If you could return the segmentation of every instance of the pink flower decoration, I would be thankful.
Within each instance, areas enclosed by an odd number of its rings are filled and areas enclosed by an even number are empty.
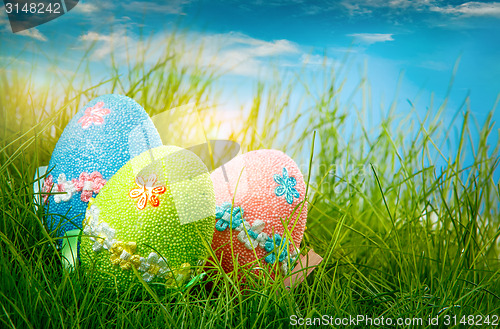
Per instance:
[[[88,202],[92,196],[93,193],[99,193],[102,188],[107,182],[99,172],[96,171],[89,174],[83,171],[80,175],[78,179],[73,179],[68,183],[64,174],[60,175],[58,184],[54,184],[52,175],[47,176],[44,181],[42,188],[44,202],[46,203],[49,195],[48,193],[52,190],[55,192],[69,192],[63,196],[55,195],[56,204],[62,201],[69,201],[69,200],[75,192],[81,191],[81,200],[84,202]]]
[[[82,191],[81,196],[81,201],[88,202],[92,196],[92,193],[99,193],[102,187],[105,185],[106,181],[99,172],[95,171],[89,175],[88,173],[84,172],[81,173],[78,180],[74,179],[72,181],[77,191]]]
[[[66,191],[64,185],[65,184],[56,184],[57,188],[57,192],[64,192]]]
[[[83,129],[86,129],[92,125],[93,122],[96,125],[101,125],[104,121],[103,116],[109,114],[110,110],[106,108],[104,108],[104,103],[102,102],[98,102],[92,107],[90,107],[86,108],[84,116],[79,119],[77,123],[81,123]]]
[[[48,192],[49,193],[50,192],[53,186],[53,179],[52,175],[50,175],[46,177],[43,184],[42,191],[44,193],[48,193],[46,194],[44,194],[43,197],[44,203],[46,203],[49,196]]]

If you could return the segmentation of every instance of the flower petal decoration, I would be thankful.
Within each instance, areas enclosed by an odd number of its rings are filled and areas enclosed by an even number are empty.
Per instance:
[[[103,117],[111,112],[109,108],[104,108],[105,104],[101,101],[95,104],[94,106],[86,108],[84,115],[76,122],[80,123],[83,129],[87,129],[93,124],[97,125],[101,125],[104,121]]]
[[[286,181],[288,178],[288,172],[286,168],[284,167],[282,171],[284,181]]]
[[[147,192],[143,192],[140,196],[137,204],[137,208],[140,210],[144,209],[146,206],[148,198],[148,196]]]
[[[152,189],[152,193],[155,194],[162,194],[166,192],[166,187],[161,185],[159,186],[153,187]]]
[[[129,196],[132,198],[136,198],[142,195],[144,191],[144,189],[142,188],[136,188],[131,190],[130,189]]]
[[[295,177],[289,177],[287,168],[283,166],[282,172],[282,176],[275,174],[273,177],[274,181],[280,185],[275,188],[275,193],[277,197],[285,195],[285,200],[286,198],[287,203],[292,204],[295,198],[300,198],[300,194],[298,192],[295,187],[297,183]]]
[[[157,195],[153,194],[150,197],[149,201],[152,206],[154,207],[158,207],[160,203],[160,201]]]
[[[291,193],[286,193],[285,198],[288,203],[291,204],[293,203],[293,194]]]
[[[62,132],[53,151],[45,175],[52,175],[52,181],[51,194],[43,193],[44,207],[48,213],[56,215],[44,217],[44,223],[49,231],[59,237],[63,237],[68,230],[81,229],[90,198],[96,198],[100,191],[104,189],[109,179],[130,160],[144,151],[163,145],[162,141],[155,126],[142,106],[132,99],[128,97],[116,94],[100,96],[83,105],[72,117]],[[61,180],[63,191],[59,191],[59,178],[62,173],[66,176],[66,181]],[[71,184],[76,190],[70,198]],[[48,179],[45,191],[50,191]],[[61,245],[63,240],[59,239],[57,244]],[[64,217],[72,220],[60,220]],[[128,192],[132,186],[124,190]]]
[[[235,255],[239,267],[253,268],[257,272],[259,268],[265,268],[272,269],[271,276],[278,273],[278,269],[290,267],[292,263],[291,252],[294,247],[299,247],[302,240],[307,218],[307,203],[305,199],[306,185],[299,167],[290,157],[278,150],[257,150],[242,154],[215,170],[211,175],[214,186],[217,204],[221,210],[216,214],[218,218],[212,244],[214,255],[220,262],[225,272],[235,271]],[[241,207],[245,211],[242,225],[231,231],[226,228],[230,225],[221,220],[225,203]],[[275,233],[280,236],[275,246]],[[265,249],[267,242],[270,252]],[[240,279],[246,280],[243,274]]]
[[[216,218],[217,220],[215,228],[220,232],[224,231],[230,224],[232,229],[238,229],[243,222],[243,212],[244,214],[243,208],[238,206],[234,206],[229,202],[225,202],[220,206],[216,206]]]
[[[276,174],[273,177],[275,182],[281,185],[285,185],[285,181],[284,180],[280,175]]]
[[[46,177],[43,183],[42,189],[43,195],[43,200],[46,205],[49,195],[49,194],[51,191],[54,183],[53,181],[53,177],[54,176],[50,175]]]
[[[244,228],[238,235],[238,240],[245,245],[246,249],[254,249],[258,246],[264,247],[266,242],[269,238],[266,233],[262,232],[265,227],[266,223],[261,220],[256,220],[251,227],[248,223],[245,222]]]
[[[50,192],[53,187],[53,192],[61,192],[54,195],[54,201],[57,203],[70,201],[74,194],[81,192],[80,200],[84,202],[89,202],[93,195],[93,193],[98,194],[107,181],[102,176],[99,172],[95,171],[90,174],[83,172],[80,174],[78,179],[67,180],[66,175],[62,172],[58,178],[57,184],[54,187],[53,178],[50,174],[46,179],[43,186],[42,191],[47,193]],[[48,194],[44,195],[44,201],[47,202]]]
[[[89,201],[89,206],[87,210],[86,209],[85,220],[83,230],[84,234],[89,236],[90,240],[94,242],[92,248],[94,252],[98,252],[104,249],[110,250],[112,246],[116,243],[115,236],[116,230],[110,227],[108,223],[99,218],[99,214],[100,210],[94,203],[94,199],[91,198]]]
[[[160,277],[171,271],[168,267],[168,263],[162,258],[160,258],[158,254],[152,251],[147,258],[141,257],[140,262],[139,271],[143,272],[142,277],[144,281],[149,282],[153,280],[156,276]]]
[[[277,196],[281,196],[285,194],[287,190],[286,189],[284,186],[278,186],[277,188],[276,186],[275,193]]]
[[[288,247],[289,243],[287,241],[286,237],[282,239],[281,235],[275,234],[273,238],[269,238],[265,244],[264,250],[271,253],[267,257],[266,255],[265,262],[273,264],[277,258],[279,262],[283,262],[288,255]]]
[[[135,178],[135,182],[138,187],[136,188],[132,188],[129,192],[129,197],[133,199],[139,198],[136,205],[139,210],[143,210],[146,206],[148,201],[154,207],[158,207],[160,204],[160,198],[157,196],[166,192],[166,187],[162,185],[155,185],[157,181],[157,174],[150,174],[146,179],[142,176],[138,176]]]

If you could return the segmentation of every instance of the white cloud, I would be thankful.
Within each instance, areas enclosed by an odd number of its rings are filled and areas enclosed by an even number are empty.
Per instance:
[[[389,1],[383,0],[355,0],[342,0],[341,5],[352,15],[356,15],[371,14],[374,9],[388,8],[393,9],[408,9],[413,8],[419,10],[426,7],[430,4],[431,0],[393,0]]]
[[[375,10],[378,10],[378,13],[389,16],[402,15],[407,15],[410,10],[422,12],[436,12],[444,14],[457,15],[466,17],[477,16],[483,16],[500,17],[500,2],[485,2],[471,1],[456,6],[450,5],[443,5],[442,1],[434,0],[355,0],[343,0],[340,4],[351,16],[368,15],[373,15]]]
[[[355,33],[353,34],[348,34],[348,36],[353,37],[357,40],[363,43],[370,44],[380,42],[393,41],[394,39],[392,38],[393,34],[371,33]]]
[[[100,34],[96,32],[88,32],[87,34],[80,36],[79,40],[80,39],[82,41],[104,41],[109,42],[113,40],[113,36],[111,35],[106,35]]]
[[[359,3],[354,3],[350,1],[343,1],[341,4],[344,8],[348,10],[350,16],[355,16],[360,15],[371,14],[372,10],[371,10],[365,7],[367,6],[362,6],[361,7]]]
[[[453,14],[467,16],[487,16],[500,17],[500,2],[483,3],[481,2],[468,2],[457,6],[450,6],[442,7],[434,6],[430,8],[431,11],[438,12],[446,14]]]
[[[100,9],[94,4],[80,1],[77,5],[73,10],[73,11],[81,13],[88,14],[96,12]]]
[[[183,54],[180,58],[182,63],[186,65],[191,65],[195,64],[203,67],[215,69],[218,72],[225,72],[238,75],[249,76],[257,76],[265,71],[265,67],[267,67],[267,61],[278,55],[284,56],[297,54],[299,50],[298,46],[293,42],[286,40],[281,40],[267,41],[253,38],[243,34],[231,32],[222,34],[191,34],[188,39],[187,43],[194,49],[202,49],[202,56],[197,56],[198,51],[190,51]]]
[[[89,42],[98,42],[97,47],[94,51],[92,55],[94,60],[101,60],[112,52],[114,52],[120,56],[125,56],[126,52],[127,42],[127,38],[124,30],[118,28],[118,30],[108,35],[95,32],[90,32],[80,37],[80,41]]]
[[[404,9],[411,8],[420,9],[428,6],[432,2],[429,0],[392,0],[387,3],[389,7],[396,8]]]
[[[31,29],[24,30],[20,32],[15,33],[15,35],[19,35],[28,37],[41,41],[47,41],[47,39],[39,30],[35,28],[31,28]],[[2,15],[0,15],[0,32],[12,33],[12,31],[8,19]]]
[[[3,31],[11,31],[10,23],[9,23],[7,15],[3,10],[0,10],[0,32]]]
[[[304,65],[318,66],[322,68],[323,67],[330,67],[334,65],[339,63],[333,59],[329,57],[316,54],[313,55],[309,54],[310,55],[303,54],[301,57],[301,64]]]
[[[213,34],[191,33],[179,38],[180,42],[173,43],[173,51],[177,56],[178,63],[187,66],[195,66],[214,69],[215,71],[247,76],[257,76],[266,66],[268,61],[278,55],[282,56],[295,55],[301,51],[296,44],[287,40],[281,40],[267,41],[253,38],[243,34],[231,32],[222,34]],[[96,48],[92,55],[94,60],[101,60],[113,51],[115,55],[120,56],[124,59],[138,51],[147,50],[147,61],[154,63],[164,54],[165,46],[170,36],[167,32],[158,33],[148,41],[142,41],[127,33],[125,27],[121,27],[110,34],[103,34],[96,32],[89,32],[79,38],[82,42],[96,42]]]
[[[47,39],[39,30],[35,28],[31,28],[31,29],[24,30],[15,34],[25,36],[41,41],[47,41]]]
[[[95,14],[100,15],[104,13],[110,13],[108,14],[116,13],[117,7],[121,6],[122,9],[130,13],[143,13],[178,14],[182,14],[183,7],[191,2],[191,0],[174,0],[162,2],[150,1],[130,1],[130,0],[115,2],[99,1],[84,2],[80,1],[73,11],[83,14]]]
[[[293,53],[298,51],[295,44],[287,40],[283,39],[269,42],[267,41],[259,40],[247,37],[244,43],[249,47],[249,55],[253,55],[257,57],[272,56],[281,54],[286,53]]]
[[[255,76],[259,74],[267,64],[266,61],[277,55],[293,55],[299,53],[299,47],[294,43],[287,40],[280,40],[268,41],[252,38],[243,34],[230,32],[232,33],[201,36],[201,44],[203,47],[204,55],[199,64],[208,67],[213,67],[218,70],[240,75],[251,76]]]

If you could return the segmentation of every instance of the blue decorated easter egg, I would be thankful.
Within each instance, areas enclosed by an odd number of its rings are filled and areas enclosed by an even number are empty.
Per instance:
[[[49,163],[48,172],[42,187],[43,199],[48,215],[46,224],[50,231],[56,231],[58,236],[63,236],[66,231],[81,228],[86,208],[90,199],[96,196],[109,179],[125,164],[131,159],[149,149],[162,145],[161,139],[154,125],[145,110],[137,103],[133,99],[120,95],[111,94],[98,97],[79,110],[67,125],[60,137],[56,145]]]

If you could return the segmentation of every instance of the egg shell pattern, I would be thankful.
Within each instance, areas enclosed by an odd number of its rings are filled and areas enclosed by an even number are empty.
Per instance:
[[[79,110],[67,125],[60,137],[51,156],[48,168],[54,184],[51,189],[51,193],[56,192],[58,180],[61,174],[65,175],[66,181],[79,180],[81,174],[86,173],[90,175],[95,172],[102,174],[103,183],[111,178],[113,174],[132,158],[151,148],[162,145],[161,139],[151,120],[143,108],[132,99],[125,96],[112,94],[101,96],[93,100]],[[63,236],[66,231],[81,227],[88,199],[82,201],[82,192],[78,191],[72,195],[69,200],[56,202],[56,198],[62,195],[50,195],[47,200],[46,207],[49,213],[54,214],[47,219],[47,225],[50,231],[55,230],[58,225],[62,224],[58,232],[58,236]],[[95,197],[98,190],[94,189],[91,196]],[[100,110],[100,112],[90,112]]]
[[[112,265],[111,245],[106,247],[106,243],[135,243],[137,247],[134,253],[145,263],[151,253],[157,253],[157,263],[163,259],[168,265],[165,270],[176,270],[183,264],[197,265],[198,261],[206,256],[206,251],[212,240],[215,209],[215,197],[212,182],[206,167],[194,153],[174,146],[162,146],[147,151],[132,159],[113,176],[89,206],[88,215],[91,207],[98,210],[98,220],[102,227],[105,222],[106,229],[100,232],[89,233],[92,229],[86,216],[80,248],[81,265],[88,271],[92,269],[96,270],[92,277],[108,281],[110,287],[115,287],[115,281],[119,291],[124,291],[136,284],[141,285],[133,269],[122,269],[120,265]],[[164,289],[162,276],[155,272],[151,275],[143,270],[142,265],[136,266],[137,272],[147,282],[159,289]],[[141,185],[137,182],[149,182],[151,190],[145,205],[141,202]],[[106,239],[97,239],[102,245],[101,251],[95,251],[96,239],[91,236],[100,236]],[[155,194],[156,189],[157,202],[152,202],[151,195]],[[183,216],[192,220],[181,220]]]
[[[233,209],[238,206],[242,208],[244,213],[243,217],[245,221],[252,225],[258,220],[265,222],[264,233],[271,237],[277,234],[285,238],[282,222],[286,223],[295,247],[299,247],[302,240],[307,218],[307,205],[304,201],[306,186],[302,175],[297,165],[292,159],[282,152],[277,150],[257,150],[240,155],[216,170],[210,175],[214,184],[217,207],[226,202],[231,203],[234,197]],[[230,242],[232,233],[233,250],[240,266],[256,261],[254,249],[248,249],[238,238],[239,231],[229,227],[223,231],[215,230],[212,247],[224,270],[228,272],[233,271],[233,262]],[[275,180],[273,175],[283,175],[283,168],[287,169],[288,177],[294,177],[296,181],[295,188],[299,195],[298,199],[294,196],[291,205],[287,200],[285,195],[278,196],[275,189],[280,185]],[[255,252],[260,261],[260,266],[267,265],[263,260],[269,253],[259,246],[255,246]],[[293,250],[288,250],[289,255]]]

